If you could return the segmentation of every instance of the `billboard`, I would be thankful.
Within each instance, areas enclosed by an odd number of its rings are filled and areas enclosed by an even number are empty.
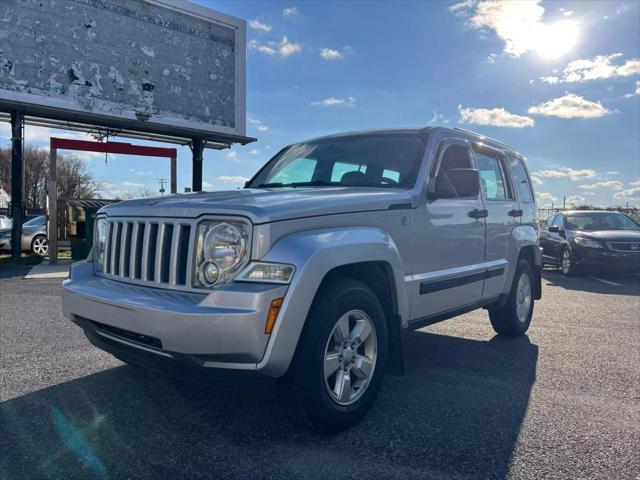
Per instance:
[[[0,110],[22,109],[26,114],[117,127],[170,134],[189,138],[218,139],[245,135],[246,25],[244,21],[183,0],[1,0],[0,5]]]

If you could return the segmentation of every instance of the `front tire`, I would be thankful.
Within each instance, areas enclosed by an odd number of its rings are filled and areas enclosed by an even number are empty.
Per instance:
[[[494,307],[489,309],[489,315],[491,323],[497,334],[513,337],[524,335],[528,329],[530,325],[534,309],[534,276],[533,271],[529,263],[522,258],[518,263],[514,277],[512,287],[506,302],[502,306]]]
[[[564,276],[573,276],[577,274],[577,268],[575,264],[575,260],[569,248],[565,247],[562,251],[561,256],[561,260],[560,269]]]
[[[345,430],[359,421],[371,407],[381,387],[386,367],[388,350],[387,329],[384,312],[375,294],[366,284],[354,279],[338,278],[327,281],[317,295],[309,312],[293,361],[288,372],[279,383],[279,389],[284,405],[295,420],[316,431],[335,432]]]

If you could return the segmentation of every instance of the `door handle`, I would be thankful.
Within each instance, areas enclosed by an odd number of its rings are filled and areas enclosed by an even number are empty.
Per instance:
[[[523,211],[520,209],[514,209],[508,212],[509,217],[510,216],[515,217],[519,217],[523,216]]]
[[[475,209],[469,212],[468,211],[468,216],[475,219],[485,218],[488,217],[489,212],[485,209]]]

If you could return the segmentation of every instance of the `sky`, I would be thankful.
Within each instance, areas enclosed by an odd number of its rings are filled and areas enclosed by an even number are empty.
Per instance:
[[[201,4],[247,20],[247,135],[258,138],[257,142],[223,151],[205,150],[204,183],[205,190],[236,189],[283,146],[317,136],[339,132],[376,128],[436,125],[465,128],[497,139],[518,150],[526,157],[540,205],[640,205],[640,2],[487,1],[343,2],[255,2],[200,0]],[[104,197],[145,189],[158,191],[158,179],[169,177],[169,160],[133,157],[81,154],[90,170],[103,185]],[[191,185],[191,152],[181,146],[178,159],[178,191]],[[27,142],[32,145],[46,145],[51,134],[61,134],[44,128],[27,127]],[[8,127],[0,124],[1,144],[8,144]],[[64,133],[77,139],[79,133]]]

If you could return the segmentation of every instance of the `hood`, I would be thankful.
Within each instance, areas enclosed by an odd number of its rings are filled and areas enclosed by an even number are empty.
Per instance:
[[[352,187],[304,187],[300,188],[256,189],[242,189],[218,192],[203,192],[165,196],[126,201],[103,207],[99,212],[105,212],[111,216],[181,217],[194,218],[207,214],[237,215],[247,217],[255,224],[315,216],[382,210],[387,210],[392,205],[411,204],[411,196],[408,190]]]
[[[605,230],[601,231],[576,231],[574,235],[608,242],[640,242],[640,231],[624,230]]]

